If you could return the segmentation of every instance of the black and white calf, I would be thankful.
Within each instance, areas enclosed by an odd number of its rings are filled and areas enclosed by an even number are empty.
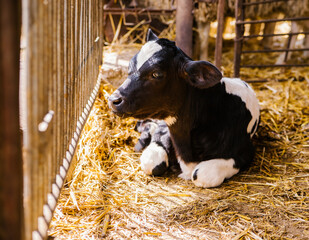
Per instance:
[[[149,119],[143,120],[137,122],[136,130],[141,133],[141,135],[135,147],[135,151],[138,152],[143,151],[140,159],[141,163],[141,167],[144,172],[149,175],[162,175],[169,167],[176,166],[177,162],[174,149],[171,140],[168,127],[164,120],[154,120]]]
[[[220,185],[224,180],[229,178],[248,166],[254,157],[254,149],[251,139],[257,128],[259,120],[259,105],[254,92],[247,84],[239,79],[224,78],[219,70],[213,65],[206,61],[194,61],[177,48],[174,42],[164,39],[160,39],[149,30],[146,43],[130,62],[128,76],[124,83],[109,97],[109,105],[113,112],[122,117],[132,116],[141,119],[164,119],[168,126],[173,144],[182,172],[179,176],[185,179],[191,179],[196,186],[207,187],[214,187]]]

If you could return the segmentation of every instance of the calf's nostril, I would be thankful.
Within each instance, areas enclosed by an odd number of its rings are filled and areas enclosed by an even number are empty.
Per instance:
[[[118,99],[114,99],[113,102],[114,105],[118,105],[121,104],[122,100],[122,98],[116,98]]]
[[[110,96],[108,100],[109,104],[109,106],[114,109],[116,108],[114,107],[117,107],[124,101],[122,96],[118,90],[117,90],[111,95]]]

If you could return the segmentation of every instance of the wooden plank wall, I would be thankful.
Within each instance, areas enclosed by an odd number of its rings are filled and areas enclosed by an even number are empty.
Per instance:
[[[25,74],[23,86],[26,94],[23,100],[25,105],[25,127],[23,136],[24,156],[24,197],[25,239],[45,239],[47,230],[62,186],[71,162],[79,136],[95,98],[100,82],[98,75],[102,57],[103,35],[103,0],[23,0],[23,29],[26,43],[25,56]]]
[[[2,0],[0,3],[0,127],[0,217],[0,239],[5,240],[17,240],[22,238],[22,169],[21,146],[21,136],[19,126],[19,96],[18,92],[19,88],[19,53],[20,31],[20,0]]]

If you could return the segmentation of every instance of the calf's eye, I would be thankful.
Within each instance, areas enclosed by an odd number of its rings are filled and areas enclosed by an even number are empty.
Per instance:
[[[158,78],[162,75],[158,72],[153,72],[152,75],[153,78]]]

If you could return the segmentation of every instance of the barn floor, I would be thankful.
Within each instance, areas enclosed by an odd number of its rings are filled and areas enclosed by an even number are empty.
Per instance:
[[[58,239],[225,239],[309,239],[309,69],[293,69],[285,72],[277,70],[253,70],[241,74],[247,76],[264,76],[264,78],[279,79],[285,78],[287,81],[280,82],[275,80],[268,82],[252,84],[261,105],[261,123],[257,134],[254,139],[257,150],[254,163],[248,171],[242,172],[219,187],[210,189],[203,189],[196,187],[190,182],[178,178],[176,173],[170,173],[160,177],[147,176],[139,169],[139,155],[132,150],[139,134],[134,131],[135,119],[121,119],[111,114],[106,104],[106,96],[113,91],[113,87],[107,83],[102,84],[101,90],[84,129],[77,152],[77,165],[70,180],[63,189],[50,229],[49,235]],[[104,80],[118,85],[125,77],[125,69],[127,62],[139,49],[122,46],[116,55],[105,50]],[[223,61],[225,76],[232,76],[231,60]],[[223,54],[228,60],[231,53],[227,51]]]

